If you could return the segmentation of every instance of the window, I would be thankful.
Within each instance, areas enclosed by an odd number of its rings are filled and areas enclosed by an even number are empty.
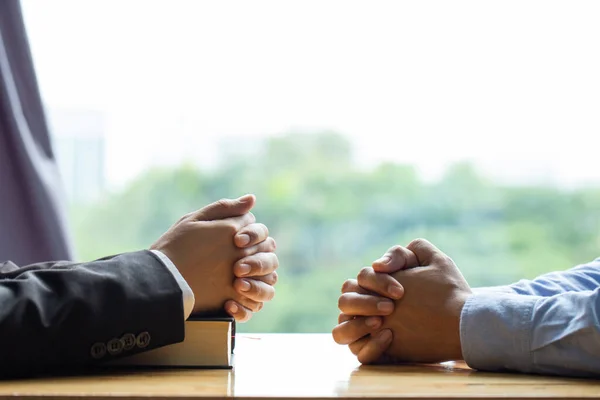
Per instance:
[[[70,202],[70,215],[79,258],[86,259],[147,247],[181,215],[221,197],[233,197],[249,192],[258,195],[255,213],[277,239],[281,264],[276,300],[241,329],[248,331],[327,332],[337,320],[336,302],[342,282],[395,244],[405,244],[415,237],[426,237],[454,259],[472,286],[497,285],[586,262],[600,254],[600,170],[597,163],[600,101],[599,3],[591,2],[506,1],[502,2],[288,1],[227,2],[171,1],[22,0],[38,76]]]

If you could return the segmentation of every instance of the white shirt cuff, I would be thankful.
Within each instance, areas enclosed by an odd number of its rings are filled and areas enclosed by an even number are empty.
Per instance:
[[[182,290],[183,296],[184,316],[184,320],[188,319],[192,312],[195,304],[195,298],[193,292],[188,284],[183,277],[174,264],[165,254],[158,250],[151,250],[162,262],[173,275]]]

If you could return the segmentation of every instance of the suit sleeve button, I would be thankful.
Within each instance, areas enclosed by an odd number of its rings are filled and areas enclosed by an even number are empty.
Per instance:
[[[120,354],[123,350],[124,344],[123,346],[123,342],[120,339],[114,338],[107,343],[107,347],[108,353],[112,355],[116,355]]]
[[[99,342],[94,344],[93,344],[90,351],[91,356],[95,359],[99,359],[103,358],[106,354],[107,350],[106,345],[103,343]]]
[[[136,343],[138,348],[144,348],[148,346],[150,342],[151,338],[149,333],[147,332],[143,332],[138,335],[136,339]]]
[[[136,343],[136,338],[134,334],[129,333],[124,335],[121,339],[121,340],[123,344],[123,350],[128,351],[135,347]]]

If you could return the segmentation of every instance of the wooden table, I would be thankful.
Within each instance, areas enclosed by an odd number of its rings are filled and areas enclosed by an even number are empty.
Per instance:
[[[0,381],[0,398],[18,396],[49,399],[56,398],[139,399],[156,398],[185,399],[197,397],[208,399],[239,398],[301,399],[354,398],[380,399],[385,398],[504,398],[600,398],[600,381],[521,375],[484,373],[473,371],[460,362],[426,366],[360,366],[346,347],[336,345],[328,334],[274,334],[270,335],[238,335],[234,370],[139,370],[113,371],[83,376],[42,378],[10,381]]]

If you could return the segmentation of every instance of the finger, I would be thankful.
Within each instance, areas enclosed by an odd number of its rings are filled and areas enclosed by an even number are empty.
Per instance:
[[[256,199],[254,195],[248,194],[236,199],[222,199],[208,205],[197,211],[192,214],[192,218],[197,221],[210,221],[239,216],[246,214],[252,209],[255,203]]]
[[[339,324],[333,328],[332,333],[335,342],[339,344],[350,344],[375,331],[381,327],[382,323],[382,318],[378,317],[359,317]]]
[[[416,256],[413,251],[402,246],[393,246],[379,259],[372,263],[373,269],[377,272],[392,273],[403,269],[415,267],[420,265]]]
[[[350,350],[354,355],[358,355],[362,349],[371,339],[370,335],[362,338],[354,342],[349,344],[348,346]]]
[[[226,224],[232,228],[236,233],[243,228],[251,224],[255,223],[256,219],[252,213],[249,212],[241,216],[226,218],[215,222],[221,224]]]
[[[246,279],[252,279],[261,281],[267,284],[272,286],[276,284],[278,281],[278,276],[277,272],[272,272],[272,273],[262,276],[260,276],[250,277]]]
[[[242,228],[236,235],[234,239],[236,246],[241,248],[255,245],[265,240],[269,235],[268,228],[264,224],[260,223],[253,223]]]
[[[241,259],[236,262],[233,267],[234,275],[238,277],[249,277],[264,276],[272,273],[279,267],[279,261],[277,255],[272,252],[261,252]]]
[[[370,340],[368,340],[360,350],[357,355],[358,360],[363,364],[367,364],[375,362],[380,358],[389,347],[392,341],[392,333],[390,329],[385,329],[372,336],[371,334]]]
[[[340,313],[338,317],[338,324],[340,324],[347,321],[351,320],[355,318],[355,316],[349,315],[348,314]]]
[[[267,239],[260,243],[256,245],[249,247],[244,248],[239,250],[241,258],[250,256],[258,253],[265,252],[275,252],[277,246],[275,241],[272,237],[268,237]]]
[[[246,322],[251,319],[253,313],[249,310],[232,300],[230,300],[225,303],[225,309],[228,313],[230,315],[238,322]]]
[[[431,243],[425,239],[418,238],[412,241],[408,244],[407,248],[412,251],[415,255],[418,261],[418,265],[423,266],[427,266],[435,263],[441,261],[448,259],[448,257],[435,246]]]
[[[356,279],[347,279],[342,286],[341,292],[344,293],[354,292],[362,294],[372,294],[372,293],[359,286]]]
[[[264,302],[272,300],[275,294],[275,288],[268,284],[258,280],[252,279],[236,279],[234,282],[234,289],[240,294],[252,300],[259,302]]]
[[[394,299],[400,299],[404,293],[404,289],[400,283],[393,277],[386,273],[381,273],[375,272],[373,268],[369,267],[364,267],[360,272],[357,278],[357,284],[364,289],[368,290],[382,296],[385,296]]]
[[[392,313],[394,309],[394,304],[390,299],[378,296],[368,295],[350,292],[351,293],[345,293],[340,296],[338,302],[338,307],[343,313],[351,315],[367,316],[388,315]]]
[[[254,313],[258,312],[263,309],[264,303],[262,302],[255,301],[249,298],[242,295],[238,295],[234,300],[236,302],[240,305]]]

